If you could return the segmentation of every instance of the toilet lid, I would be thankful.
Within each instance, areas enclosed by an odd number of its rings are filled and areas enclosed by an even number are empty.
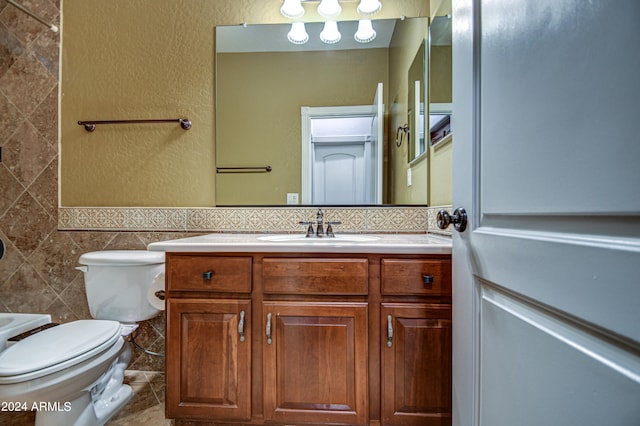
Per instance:
[[[15,376],[43,369],[75,358],[77,362],[83,361],[93,355],[92,350],[111,340],[116,341],[120,336],[121,325],[118,321],[102,320],[79,320],[47,329],[21,340],[0,353],[0,377]]]
[[[160,264],[165,262],[165,252],[155,252],[143,250],[112,250],[110,251],[98,251],[85,253],[80,256],[79,261],[80,265],[137,265]]]

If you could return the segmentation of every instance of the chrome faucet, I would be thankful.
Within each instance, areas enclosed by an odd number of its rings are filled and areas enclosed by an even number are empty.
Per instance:
[[[318,211],[316,217],[317,226],[316,231],[316,236],[319,237],[323,237],[324,235],[323,220],[323,213],[321,209],[318,209]]]
[[[342,224],[338,221],[330,221],[324,222],[324,215],[322,209],[318,209],[316,216],[316,226],[315,237],[335,237],[332,226],[333,225]],[[308,225],[305,237],[314,237],[314,230],[313,228],[314,222],[310,221],[300,221],[299,224],[304,225]],[[326,232],[324,228],[325,223],[327,225]]]
[[[339,224],[342,222],[327,222],[327,226],[326,230],[325,235],[330,238],[335,237],[332,227],[333,224]]]
[[[313,237],[314,233],[313,226],[313,222],[307,221],[300,221],[299,224],[304,225],[308,225],[308,227],[305,235],[307,238],[312,237]]]

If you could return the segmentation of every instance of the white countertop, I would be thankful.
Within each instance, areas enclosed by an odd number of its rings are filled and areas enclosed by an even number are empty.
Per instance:
[[[451,239],[447,237],[428,234],[337,234],[335,238],[306,238],[301,234],[249,234],[215,233],[206,235],[152,243],[148,245],[148,250],[170,252],[250,252],[315,253],[367,253],[390,254],[451,254]]]

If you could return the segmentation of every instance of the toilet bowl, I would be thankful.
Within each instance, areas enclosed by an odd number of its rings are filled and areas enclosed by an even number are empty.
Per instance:
[[[131,345],[124,339],[132,330],[131,324],[154,317],[160,310],[151,306],[147,297],[147,290],[164,270],[164,253],[131,250],[88,253],[80,257],[81,269],[84,273],[88,304],[95,319],[74,321],[45,329],[14,343],[9,342],[0,354],[0,401],[11,402],[13,411],[36,410],[36,425],[103,425],[119,411],[132,397],[132,389],[123,382],[124,372],[132,357]]]

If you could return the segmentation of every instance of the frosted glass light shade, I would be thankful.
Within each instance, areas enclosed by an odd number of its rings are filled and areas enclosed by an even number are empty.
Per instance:
[[[358,13],[367,16],[373,15],[381,10],[382,6],[381,2],[378,0],[361,0],[359,5],[357,9]]]
[[[306,31],[304,22],[296,22],[292,24],[292,27],[288,34],[288,39],[291,43],[298,44],[305,44],[309,39],[308,33]]]
[[[326,21],[323,30],[320,34],[321,41],[327,44],[333,44],[339,42],[341,38],[341,35],[338,29],[336,21]]]
[[[341,6],[339,5],[338,0],[321,0],[321,1],[317,9],[318,14],[326,18],[335,18],[339,16],[342,10]]]
[[[364,20],[359,20],[358,28],[354,36],[355,40],[360,43],[367,43],[375,39],[376,35],[376,31],[373,29],[371,20],[368,19]]]
[[[281,7],[280,11],[283,16],[290,19],[296,19],[301,17],[304,15],[305,11],[301,4],[301,0],[284,0],[283,4]]]

